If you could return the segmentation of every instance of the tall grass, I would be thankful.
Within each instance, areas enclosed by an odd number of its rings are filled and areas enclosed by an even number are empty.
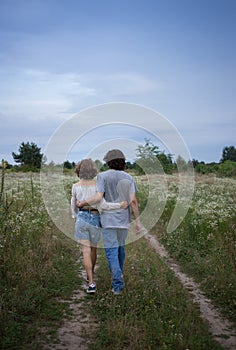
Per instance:
[[[26,345],[33,341],[38,331],[38,327],[47,324],[51,321],[60,322],[66,306],[55,301],[55,297],[69,295],[78,283],[77,275],[73,257],[76,253],[75,245],[59,233],[52,224],[42,203],[38,176],[26,174],[6,174],[2,171],[1,180],[0,223],[0,277],[1,281],[0,290],[0,349],[25,349]]]
[[[0,327],[0,349],[40,349],[40,344],[34,342],[40,328],[51,324],[58,325],[61,321],[65,311],[68,312],[67,303],[57,302],[57,297],[69,297],[73,289],[78,288],[79,281],[75,265],[77,250],[76,244],[58,231],[49,218],[42,201],[38,175],[5,173],[4,168],[1,174],[0,195]],[[96,337],[96,344],[91,345],[91,349],[139,349],[182,350],[186,349],[203,350],[218,350],[222,348],[213,341],[206,324],[199,318],[199,308],[193,304],[175,276],[165,265],[155,252],[151,250],[146,240],[142,239],[127,246],[127,257],[124,274],[126,287],[122,297],[112,295],[110,276],[104,254],[100,252],[99,268],[96,275],[98,290],[97,296],[93,298],[91,311],[97,316],[100,328]],[[152,230],[181,265],[183,269],[197,280],[204,290],[231,320],[235,320],[235,297],[236,283],[235,264],[236,180],[200,177],[197,181],[191,208],[181,225],[171,234],[166,234],[166,228],[176,202],[178,180],[173,176],[167,176],[168,188],[167,201],[163,214]],[[157,176],[156,186],[150,188],[145,177],[137,178],[139,190],[138,197],[141,211],[145,207],[149,191],[153,191],[153,196],[163,204],[163,197],[157,196],[160,180]],[[73,178],[69,176],[64,181],[69,200]]]
[[[168,179],[169,185],[168,199],[161,219],[153,229],[152,233],[156,235],[175,259],[179,261],[184,271],[193,276],[213,302],[232,321],[236,322],[236,297],[235,293],[236,287],[236,203],[236,179],[221,179],[213,177],[201,176],[197,178],[191,207],[187,215],[179,227],[172,234],[167,234],[166,228],[176,201],[177,189],[177,184],[175,178],[170,176]]]
[[[179,281],[149,245],[147,241],[143,238],[138,241],[127,246],[126,252],[127,256],[124,272],[125,288],[122,296],[114,296],[111,292],[111,281],[104,253],[100,258],[100,267],[96,275],[98,290],[97,296],[92,299],[92,311],[98,319],[99,328],[95,343],[91,345],[90,349],[139,350],[147,349],[160,350],[218,350],[223,349],[211,337],[206,323],[201,320],[198,306],[192,303],[187,293],[182,287]]]
[[[127,257],[125,265],[124,277],[126,286],[122,297],[112,296],[110,275],[104,254],[102,255],[97,278],[98,286],[98,296],[92,300],[92,311],[98,316],[100,327],[96,342],[90,349],[145,349],[174,350],[178,349],[211,350],[221,349],[220,345],[214,342],[208,330],[208,325],[201,320],[198,306],[192,303],[188,294],[183,288],[172,272],[165,265],[155,252],[151,250],[146,240],[142,239],[127,246]],[[168,186],[167,201],[163,214],[152,230],[152,234],[156,235],[180,264],[183,270],[192,276],[198,281],[205,292],[229,319],[235,322],[235,278],[235,218],[236,200],[235,195],[236,181],[229,179],[220,179],[209,177],[198,177],[192,203],[188,213],[181,225],[172,234],[167,234],[166,229],[176,202],[178,191],[178,179],[174,176],[167,176]],[[139,189],[138,198],[140,206],[140,212],[145,207],[150,188],[146,178],[139,177],[137,180]],[[161,180],[157,177],[154,192],[157,202],[161,197],[156,196],[157,189]]]

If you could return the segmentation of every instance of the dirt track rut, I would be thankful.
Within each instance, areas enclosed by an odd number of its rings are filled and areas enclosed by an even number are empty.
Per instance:
[[[149,234],[146,234],[145,237],[150,243],[150,244],[155,250],[163,259],[169,268],[172,270],[182,283],[183,287],[187,289],[192,296],[194,302],[198,303],[200,307],[201,317],[209,322],[210,330],[214,337],[217,342],[226,349],[231,350],[236,350],[236,331],[234,328],[233,324],[220,315],[209,299],[201,292],[199,285],[192,278],[188,277],[185,273],[181,272],[179,265],[171,258],[165,248],[160,243],[156,238]]]
[[[201,315],[203,319],[208,321],[211,333],[217,342],[224,348],[228,350],[236,350],[236,331],[233,326],[233,324],[220,315],[209,299],[201,292],[199,285],[192,278],[188,277],[185,273],[181,272],[180,267],[169,255],[165,248],[156,238],[149,234],[146,234],[145,237],[149,242],[151,246],[160,256],[179,279],[184,288],[188,290],[192,297],[193,301],[199,304]],[[84,280],[84,284],[79,289],[75,290],[71,299],[72,300],[62,302],[69,302],[72,313],[72,317],[69,319],[65,319],[63,324],[57,333],[58,341],[52,344],[45,344],[44,349],[47,350],[87,350],[89,339],[87,341],[83,333],[88,333],[92,328],[95,332],[97,326],[96,321],[88,311],[87,301],[84,301],[84,289],[86,285]],[[82,272],[80,272],[82,280],[83,279]]]

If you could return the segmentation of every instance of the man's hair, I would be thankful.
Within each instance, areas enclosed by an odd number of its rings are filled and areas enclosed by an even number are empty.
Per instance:
[[[115,149],[108,151],[107,154],[106,154],[103,159],[106,163],[110,169],[119,170],[124,170],[125,168],[125,157],[123,153],[123,152],[118,149]]]
[[[92,179],[96,176],[98,171],[97,170],[96,166],[92,159],[84,159],[77,164],[75,172],[76,172],[78,177],[81,179]]]

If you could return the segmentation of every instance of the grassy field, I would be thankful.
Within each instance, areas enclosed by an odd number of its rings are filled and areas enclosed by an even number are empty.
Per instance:
[[[29,344],[31,349],[39,349],[38,345],[34,344],[38,334],[38,329],[52,325],[55,332],[64,314],[68,309],[67,305],[59,302],[57,298],[68,297],[75,288],[80,284],[75,265],[77,250],[74,242],[68,239],[55,228],[48,216],[41,199],[38,175],[20,174],[10,174],[4,177],[1,196],[0,211],[0,277],[1,281],[0,288],[0,349],[26,349]]]
[[[93,349],[99,348],[104,349],[112,348],[117,349],[191,349],[195,350],[220,349],[221,347],[213,341],[208,331],[208,326],[199,317],[199,308],[190,301],[188,293],[184,290],[174,275],[151,249],[146,240],[141,239],[127,247],[127,257],[125,271],[126,290],[123,297],[114,299],[110,292],[110,279],[104,256],[99,270],[98,281],[101,289],[94,301],[93,308],[98,315],[101,327],[97,342]],[[190,210],[181,225],[173,233],[167,234],[166,229],[175,205],[178,191],[178,179],[174,176],[167,176],[168,193],[165,208],[160,220],[152,229],[151,233],[161,241],[175,259],[180,263],[182,270],[197,280],[205,293],[229,320],[236,322],[236,257],[235,253],[236,233],[235,226],[236,220],[236,181],[231,179],[221,179],[203,176],[196,178],[195,190]],[[138,195],[140,205],[144,207],[147,200],[148,192],[153,190],[154,195],[158,201],[157,193],[160,186],[160,179],[157,175],[155,189],[150,189],[145,177],[136,178],[140,191]]]
[[[1,279],[0,292],[0,349],[40,349],[36,342],[38,331],[41,327],[49,327],[50,331],[55,332],[61,321],[64,314],[69,312],[67,304],[59,302],[59,298],[69,298],[72,292],[80,283],[77,273],[76,261],[78,252],[76,243],[58,231],[49,218],[41,198],[39,175],[9,173],[2,177],[0,203],[0,275]],[[110,277],[103,251],[99,250],[99,268],[96,275],[98,286],[97,296],[93,298],[91,312],[96,314],[100,328],[96,337],[97,344],[91,345],[91,349],[176,349],[203,350],[222,349],[213,340],[208,330],[208,326],[200,319],[198,306],[192,303],[187,292],[182,287],[174,275],[143,238],[127,246],[127,257],[124,274],[126,283],[126,288],[123,296],[116,298],[110,292]],[[235,322],[236,310],[235,292],[236,288],[235,266],[236,180],[210,177],[198,177],[191,207],[182,224],[171,234],[166,234],[166,228],[175,204],[178,191],[176,176],[167,175],[168,190],[167,200],[163,214],[151,233],[157,237],[180,264],[183,270],[198,281],[205,292],[229,319]],[[144,177],[138,177],[140,210],[144,209],[148,193],[148,185]],[[69,199],[71,186],[77,177],[67,175],[65,185]],[[153,194],[157,193],[160,180],[157,176]]]
[[[92,305],[91,312],[95,313],[99,321],[100,328],[97,335],[95,344],[91,345],[91,349],[127,349],[134,350],[138,349],[181,350],[187,349],[196,350],[217,350],[222,349],[218,344],[214,342],[208,330],[207,324],[201,320],[198,306],[191,301],[188,294],[182,287],[179,281],[158,256],[150,247],[147,241],[143,238],[127,247],[127,258],[124,273],[124,277],[126,285],[124,292],[122,296],[114,296],[111,292],[111,282],[109,273],[104,255],[102,254],[100,258],[100,268],[97,273],[98,293],[96,297],[92,299]]]
[[[172,255],[181,265],[183,270],[193,277],[196,281],[200,283],[201,288],[226,317],[236,323],[236,232],[236,181],[233,179],[221,179],[213,177],[207,177],[201,176],[196,178],[195,189],[191,207],[187,215],[181,225],[171,234],[167,234],[165,228],[168,221],[171,210],[174,204],[173,197],[167,204],[165,210],[160,221],[152,231],[160,240]],[[170,181],[172,190],[175,191],[176,188],[171,179]]]

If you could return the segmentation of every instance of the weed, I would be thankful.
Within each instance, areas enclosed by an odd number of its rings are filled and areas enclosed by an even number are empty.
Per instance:
[[[184,271],[191,275],[201,286],[203,290],[212,300],[216,307],[220,307],[223,314],[236,323],[236,301],[235,297],[236,283],[236,255],[235,251],[236,243],[236,232],[235,228],[236,220],[236,203],[235,199],[236,181],[232,179],[214,179],[211,183],[209,178],[198,178],[196,185],[191,207],[180,226],[172,234],[167,234],[165,230],[174,206],[173,200],[168,201],[162,217],[158,224],[153,228],[152,233],[157,235],[158,237],[175,259],[179,261]]]
[[[74,243],[59,232],[52,224],[42,203],[38,179],[17,174],[17,178],[4,174],[4,186],[2,186],[2,199],[0,209],[0,276],[1,280],[0,291],[0,335],[0,349],[25,349],[27,345],[35,341],[35,336],[38,332],[38,328],[52,323],[59,324],[64,316],[69,311],[67,303],[60,303],[57,298],[62,297],[67,298],[78,285],[77,268],[75,264],[76,248]]]
[[[151,251],[149,246],[146,240],[142,239],[127,247],[127,257],[125,265],[124,277],[126,285],[122,296],[114,296],[111,292],[111,287],[110,274],[107,267],[106,257],[103,254],[100,258],[100,268],[98,272],[98,292],[97,297],[92,300],[92,307],[91,312],[95,313],[100,325],[100,329],[96,339],[96,343],[91,345],[91,349],[146,349],[182,349],[191,349],[218,350],[222,348],[212,340],[206,325],[199,317],[199,310],[197,306],[191,302],[187,293],[183,289],[180,283],[173,274],[160,259],[155,252]]]

